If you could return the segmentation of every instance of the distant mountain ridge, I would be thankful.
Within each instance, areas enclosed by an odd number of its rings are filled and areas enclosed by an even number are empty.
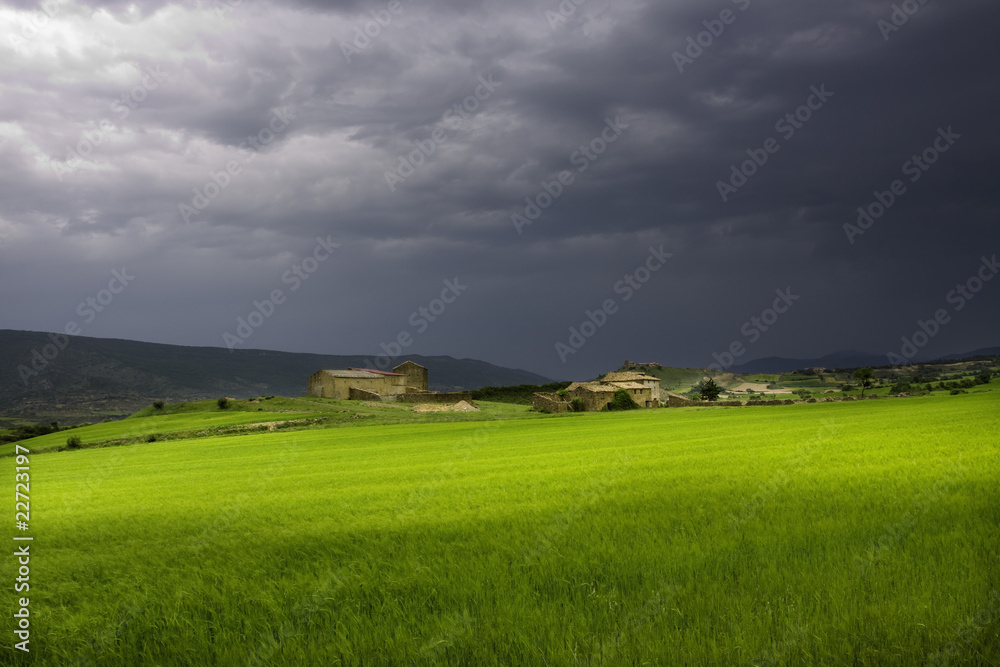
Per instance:
[[[183,346],[78,336],[68,337],[39,332],[0,330],[0,416],[43,417],[129,414],[155,400],[174,402],[223,397],[246,398],[264,395],[302,396],[307,392],[307,377],[319,369],[364,367],[374,362],[374,356],[333,355]],[[440,356],[403,355],[393,361],[394,366],[408,359],[428,368],[430,389],[440,391],[458,391],[483,387],[549,383],[551,379],[524,370],[504,368],[483,361]]]
[[[760,373],[783,373],[806,368],[821,367],[830,369],[886,366],[890,365],[886,355],[872,354],[854,350],[845,350],[829,354],[822,357],[807,359],[795,359],[779,357],[766,357],[726,369],[740,375]],[[993,356],[1000,355],[1000,347],[991,347],[969,352],[936,357],[918,357],[913,361],[921,363],[939,360],[955,360],[978,356]]]

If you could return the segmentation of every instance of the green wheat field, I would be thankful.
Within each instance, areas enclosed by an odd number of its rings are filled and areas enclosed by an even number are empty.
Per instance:
[[[79,430],[84,440],[180,432],[177,439],[31,454],[31,583],[31,654],[13,650],[10,636],[0,653],[2,664],[96,665],[996,665],[1000,654],[1000,391],[965,395],[757,408],[668,409],[542,417],[521,406],[490,406],[467,417],[430,415],[421,423],[391,423],[398,412],[370,408],[368,417],[350,418],[344,403],[316,400],[290,404],[281,419],[331,417],[308,428],[213,435],[210,429],[275,419],[246,412],[222,416],[214,404],[160,417],[147,415]],[[19,443],[31,450],[66,442],[64,433]],[[16,579],[16,558],[0,562],[3,586]],[[11,446],[4,448],[11,496],[15,466]],[[8,635],[15,602],[9,593]]]

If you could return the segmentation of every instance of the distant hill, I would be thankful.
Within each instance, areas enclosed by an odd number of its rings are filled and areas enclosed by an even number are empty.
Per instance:
[[[939,358],[942,360],[953,360],[966,359],[974,357],[993,357],[1000,356],[1000,347],[993,347],[989,348],[983,348],[972,352],[950,355]]]
[[[885,354],[873,354],[852,350],[833,352],[820,358],[796,359],[777,357],[762,358],[728,369],[737,374],[774,373],[784,373],[806,368],[821,367],[830,369],[845,368],[855,368],[867,366],[876,367],[890,365]],[[1000,348],[985,348],[972,352],[948,355],[943,357],[916,357],[917,362],[964,359],[976,356],[1000,356]]]
[[[75,419],[127,415],[157,399],[175,402],[222,397],[245,398],[263,395],[304,396],[309,375],[322,368],[364,367],[375,357],[307,354],[259,350],[228,350],[223,348],[182,346],[76,336],[57,341],[66,347],[60,350],[47,333],[0,330],[0,416]],[[482,387],[549,383],[551,379],[522,370],[505,368],[478,360],[436,356],[404,355],[393,364],[410,359],[428,368],[430,389],[440,391],[472,390]]]

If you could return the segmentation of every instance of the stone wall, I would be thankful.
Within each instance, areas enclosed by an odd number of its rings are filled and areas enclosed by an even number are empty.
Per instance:
[[[537,392],[533,394],[533,409],[537,411],[546,411],[550,413],[564,413],[570,411],[570,403],[557,394],[545,392]]]
[[[668,393],[667,398],[668,406],[672,408],[677,407],[687,407],[701,405],[701,401],[695,401],[673,393]]]
[[[384,399],[380,394],[353,387],[349,388],[349,400],[371,401],[380,402]]]

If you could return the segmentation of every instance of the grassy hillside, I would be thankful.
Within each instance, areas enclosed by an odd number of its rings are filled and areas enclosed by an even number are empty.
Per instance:
[[[258,431],[290,430],[395,424],[537,418],[542,416],[518,405],[477,401],[480,412],[415,412],[411,404],[393,403],[374,403],[307,397],[262,397],[257,399],[229,400],[225,409],[219,407],[216,401],[203,401],[164,405],[162,409],[148,406],[125,419],[73,428],[19,442],[0,445],[0,456],[12,456],[16,445],[28,446],[36,453],[67,449],[67,438],[79,437],[84,448],[155,442],[185,438],[198,439],[231,434],[248,435]]]
[[[1000,653],[1000,409],[1000,392],[959,396],[763,408],[673,409],[500,421],[412,424],[267,433],[31,455],[34,552],[31,583],[32,657],[36,665],[365,665],[925,664],[940,653],[954,664],[991,664]],[[0,578],[14,581],[15,558],[0,559]],[[4,663],[22,661],[6,644]]]

